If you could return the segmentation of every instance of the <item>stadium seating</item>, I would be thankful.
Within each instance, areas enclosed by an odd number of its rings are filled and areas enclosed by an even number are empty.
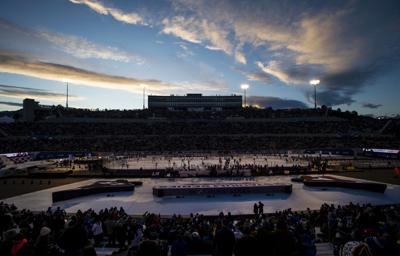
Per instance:
[[[205,150],[230,151],[253,151],[268,150],[272,151],[294,149],[333,148],[396,148],[400,143],[399,133],[400,129],[399,122],[360,116],[350,112],[346,113],[330,110],[321,111],[299,110],[243,110],[236,113],[229,112],[213,113],[170,112],[162,113],[152,113],[146,110],[142,111],[91,111],[75,109],[67,110],[63,109],[63,116],[45,119],[30,123],[1,124],[0,129],[5,132],[8,136],[0,136],[1,152],[50,151],[93,151],[110,152],[145,151],[182,151]]]
[[[22,255],[97,255],[109,255],[118,251],[118,255],[231,255],[302,255],[306,256],[319,255],[346,255],[345,251],[354,251],[355,247],[362,246],[373,256],[384,255],[399,255],[400,249],[400,217],[400,205],[377,206],[352,204],[340,206],[324,204],[317,210],[310,210],[295,212],[289,209],[268,214],[257,211],[253,215],[237,216],[221,213],[217,216],[205,216],[198,214],[183,217],[174,215],[163,217],[145,212],[143,216],[128,216],[122,208],[115,207],[95,212],[93,210],[79,211],[75,214],[67,214],[59,208],[36,213],[0,202],[0,255],[10,255],[17,250]]]

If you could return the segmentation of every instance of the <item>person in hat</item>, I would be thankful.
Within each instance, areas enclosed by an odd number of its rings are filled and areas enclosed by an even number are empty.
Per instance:
[[[57,247],[51,242],[50,237],[51,229],[45,226],[41,228],[39,235],[36,242],[34,246],[34,256],[40,256],[55,255],[54,249]]]
[[[8,230],[3,233],[3,238],[0,244],[0,255],[8,256],[12,256],[12,252],[11,252],[13,244],[13,241],[16,236],[18,233],[19,232],[18,229],[14,228]]]

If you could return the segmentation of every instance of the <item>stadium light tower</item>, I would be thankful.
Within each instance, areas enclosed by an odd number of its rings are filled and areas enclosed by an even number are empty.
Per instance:
[[[145,93],[147,92],[145,92],[147,85],[143,84],[142,83],[143,93],[143,111],[145,108]]]
[[[68,104],[69,90],[69,84],[70,83],[66,82],[66,109],[68,109]]]
[[[316,90],[317,86],[320,82],[320,80],[316,79],[311,80],[309,81],[310,85],[313,85],[314,87],[314,109],[317,109],[317,94]]]
[[[66,83],[66,109],[68,109],[69,93],[69,80],[67,79],[63,79],[63,82]]]
[[[249,85],[247,84],[241,84],[241,89],[243,89],[244,93],[244,107],[248,106],[247,105],[246,93],[248,88],[249,88]]]

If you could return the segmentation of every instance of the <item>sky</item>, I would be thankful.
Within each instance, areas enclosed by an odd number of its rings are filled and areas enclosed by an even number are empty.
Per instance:
[[[208,95],[220,95],[243,94],[240,85],[244,83],[251,85],[247,91],[249,103],[263,107],[284,108],[306,108],[314,106],[314,87],[308,83],[313,79],[321,80],[317,87],[317,104],[345,110],[354,110],[362,114],[385,115],[400,115],[400,71],[400,0],[338,0],[334,1],[308,0],[253,1],[213,0],[1,0],[0,5],[0,111],[18,109],[24,98],[33,98],[47,105],[65,105],[66,83],[69,85],[69,107],[97,109],[136,109],[142,107],[142,91],[146,87],[146,94],[161,95],[196,93]]]

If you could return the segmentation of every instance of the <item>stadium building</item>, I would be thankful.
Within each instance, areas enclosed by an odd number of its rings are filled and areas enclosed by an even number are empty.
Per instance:
[[[164,96],[148,95],[148,108],[152,110],[156,110],[156,109],[176,111],[184,110],[189,111],[220,111],[228,109],[238,109],[242,107],[242,96],[235,95],[227,96],[204,96],[201,94],[188,94],[185,96],[175,96],[177,95]]]

